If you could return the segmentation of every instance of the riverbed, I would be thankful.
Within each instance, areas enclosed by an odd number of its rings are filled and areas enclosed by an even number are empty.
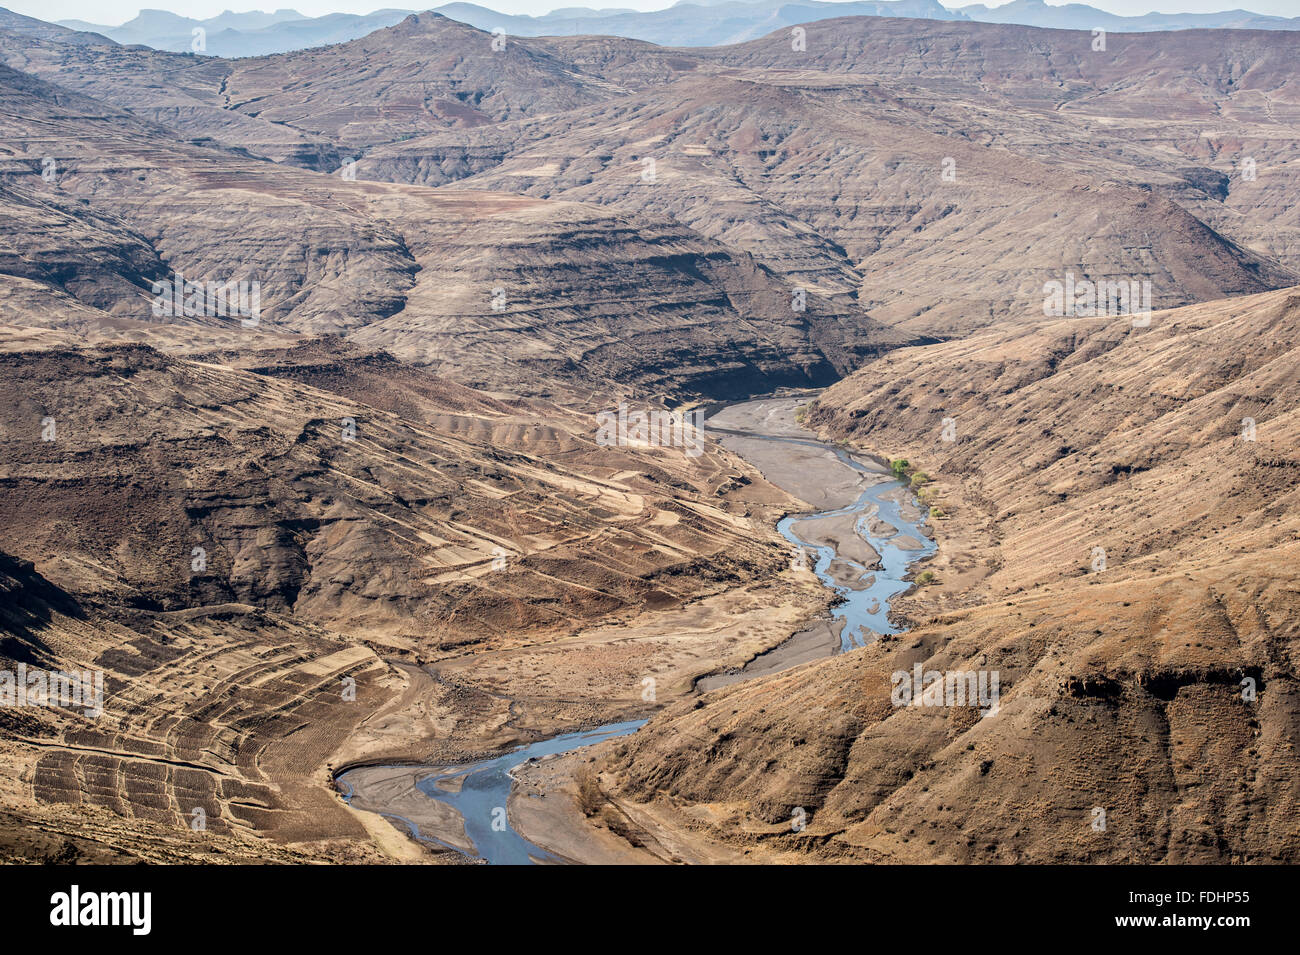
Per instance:
[[[416,839],[459,850],[489,864],[537,864],[563,861],[520,836],[508,821],[507,807],[513,782],[511,771],[525,762],[589,746],[613,737],[629,734],[640,728],[646,720],[623,722],[549,738],[487,760],[436,769],[393,766],[361,767],[342,774],[337,780],[346,802],[401,822]],[[393,776],[410,779],[414,789],[399,793],[406,804],[405,814],[394,811],[394,799],[375,799]],[[449,821],[461,827],[448,838]],[[443,839],[429,834],[428,829],[444,833]],[[448,821],[446,809],[452,810],[457,818]]]
[[[914,565],[936,550],[925,525],[925,514],[913,495],[880,461],[821,441],[797,422],[798,410],[807,397],[776,397],[738,403],[717,410],[706,420],[705,431],[807,506],[782,518],[776,529],[790,544],[791,568],[812,573],[837,598],[829,614],[741,667],[700,678],[695,689],[702,692],[863,646],[882,635],[901,632],[890,618],[890,601],[911,587],[907,577]],[[495,865],[566,862],[525,838],[513,828],[507,809],[513,785],[512,771],[525,762],[571,751],[635,732],[645,720],[623,722],[548,738],[487,759],[452,767],[375,766],[355,768],[337,777],[340,788],[353,806],[382,814],[404,825],[413,837]]]

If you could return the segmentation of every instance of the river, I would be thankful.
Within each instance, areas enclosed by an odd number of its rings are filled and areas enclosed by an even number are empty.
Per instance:
[[[787,643],[798,650],[782,654],[785,645],[764,655],[768,664],[698,681],[703,691],[810,659],[863,646],[876,635],[901,632],[889,619],[890,601],[913,586],[905,578],[914,564],[936,550],[924,528],[924,512],[910,491],[878,463],[821,441],[796,422],[797,398],[767,398],[718,408],[706,423],[706,432],[757,467],[769,480],[814,505],[813,511],[785,516],[776,528],[791,545],[793,563],[809,568],[836,597],[828,626],[794,635]],[[595,729],[555,736],[489,759],[457,766],[429,768],[427,774],[412,776],[419,794],[443,804],[461,819],[468,845],[454,846],[490,864],[530,864],[562,861],[520,836],[511,825],[506,811],[513,783],[511,770],[528,760],[570,751],[638,731],[645,720],[609,724]],[[337,780],[348,802],[365,786],[370,767],[342,773]],[[443,844],[406,817],[381,807],[374,810],[403,823],[415,838]]]

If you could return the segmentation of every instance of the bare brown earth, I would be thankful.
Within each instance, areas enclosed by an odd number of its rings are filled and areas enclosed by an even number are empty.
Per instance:
[[[0,709],[0,857],[7,861],[459,861],[337,796],[332,777],[346,766],[460,761],[573,728],[656,713],[636,737],[527,768],[509,811],[520,828],[543,827],[565,857],[595,861],[1295,861],[1300,854],[1296,726],[1296,282],[1300,271],[1298,34],[1219,30],[1112,37],[1104,54],[1082,32],[870,18],[814,23],[801,53],[784,32],[736,47],[680,51],[606,37],[512,39],[497,53],[488,35],[429,13],[340,47],[230,61],[129,48],[0,13],[0,665],[103,669],[109,685],[103,717],[33,707]],[[693,460],[676,449],[599,447],[591,414],[625,400],[655,407],[831,384],[805,418],[824,435],[924,469],[940,550],[894,615],[913,631],[826,662],[825,594],[772,530],[778,516],[852,492],[816,451],[747,465],[734,438]],[[1070,270],[1080,278],[1149,278],[1160,313],[1142,330],[1125,320],[1042,320],[1042,284]],[[968,708],[892,707],[888,677],[912,666],[1000,671],[1003,707],[982,720]],[[153,315],[151,285],[180,271],[193,280],[261,282],[261,319]],[[338,175],[354,157],[361,182]]]
[[[1093,51],[1088,33],[991,24],[859,17],[808,24],[806,51],[792,50],[788,31],[731,47],[670,49],[613,37],[511,38],[497,51],[490,35],[428,12],[348,44],[271,56],[224,60],[109,45],[13,17],[0,24],[0,55],[6,64],[175,129],[177,137],[334,173],[352,157],[362,178],[581,201],[677,224],[752,262],[784,292],[805,289],[817,346],[838,371],[857,365],[882,343],[956,334],[1038,309],[1043,283],[1064,276],[1149,279],[1157,308],[1293,285],[1300,275],[1299,94],[1292,66],[1300,51],[1294,32],[1198,30],[1110,37],[1106,51]],[[407,319],[380,333],[416,353]],[[896,338],[859,328],[864,320],[897,326]]]
[[[4,555],[3,661],[45,669],[98,669],[106,672],[106,714],[96,719],[62,709],[5,708],[3,805],[50,834],[5,843],[17,858],[407,859],[412,849],[390,824],[346,808],[331,791],[332,772],[346,763],[478,753],[646,707],[643,679],[654,677],[661,700],[688,692],[697,676],[771,647],[825,602],[815,585],[778,580],[788,559],[770,530],[772,508],[788,499],[720,448],[692,460],[678,449],[601,448],[590,415],[472,391],[380,354],[326,342],[240,356],[257,370],[166,356],[144,345],[74,347],[53,331],[6,329],[0,497],[0,550]],[[112,851],[77,834],[89,823]],[[188,829],[199,808],[207,815],[205,833]],[[40,439],[47,418],[56,422],[56,440]]]
[[[1300,294],[1292,290],[1160,313],[1143,329],[1126,320],[1017,323],[954,343],[896,352],[825,392],[808,416],[825,433],[908,459],[935,477],[930,494],[952,518],[937,523],[941,555],[962,546],[984,572],[956,599],[923,586],[900,608],[915,619],[912,631],[840,657],[748,682],[669,708],[633,737],[619,742],[603,765],[608,793],[667,814],[698,840],[765,852],[800,851],[818,860],[928,862],[1294,862],[1300,852],[1297,649],[1297,427],[1296,347]],[[928,670],[995,670],[1001,675],[1001,709],[982,718],[972,706],[892,706],[891,674],[920,663]],[[956,417],[958,441],[941,441],[943,416]],[[1257,419],[1256,441],[1241,439],[1242,417]],[[798,808],[812,820],[802,833],[790,825]],[[1255,681],[1257,700],[1243,699],[1244,679]],[[1105,548],[1106,565],[1095,571],[1093,547]],[[1093,829],[1096,807],[1106,811],[1105,831]]]
[[[95,341],[146,341],[169,350],[184,346],[185,336],[158,332],[157,325],[189,327],[200,345],[260,346],[259,335],[284,339],[333,335],[439,370],[465,383],[568,397],[572,388],[723,396],[783,384],[827,383],[850,366],[843,345],[870,352],[873,335],[897,342],[899,336],[868,326],[833,335],[841,316],[826,310],[791,311],[791,287],[752,261],[673,222],[497,192],[441,193],[413,186],[346,180],[175,141],[175,132],[0,66],[0,199],[19,244],[0,255],[0,306],[22,323],[72,330]],[[177,271],[196,282],[259,281],[262,313],[254,330],[224,316],[153,315],[152,283],[172,279]],[[56,163],[49,181],[42,176],[47,155]]]
[[[4,819],[0,821],[0,844],[7,861],[377,861],[383,857],[367,844],[365,828],[340,808],[329,792],[325,760],[388,691],[385,668],[370,650],[318,629],[245,605],[217,606],[172,614],[106,604],[102,597],[72,596],[24,561],[0,555],[4,666],[11,671],[19,661],[43,670],[96,669],[106,672],[105,713],[92,719],[79,710],[4,707]],[[342,679],[356,680],[356,701],[343,700]],[[274,832],[271,843],[256,837]]]
[[[1042,283],[1063,275],[1138,276],[1150,280],[1156,306],[1166,307],[1293,283],[1298,271],[1295,202],[1297,89],[1287,65],[1297,54],[1294,36],[1276,44],[1267,34],[1123,36],[1096,54],[1084,33],[866,18],[810,24],[806,52],[793,51],[786,31],[750,43],[707,50],[669,50],[605,38],[543,41],[587,70],[620,83],[631,93],[561,114],[376,146],[360,164],[370,177],[437,184],[457,183],[664,213],[755,257],[821,299],[847,299],[875,319],[921,333],[953,334],[1039,307]],[[653,188],[640,179],[646,158],[656,162]],[[1256,176],[1247,180],[1243,162],[1254,161]]]
[[[18,73],[4,74],[6,139],[20,155],[0,194],[15,224],[2,282],[5,409],[0,546],[82,610],[80,630],[37,651],[64,621],[18,628],[5,657],[50,669],[79,664],[108,672],[107,714],[87,729],[61,711],[18,711],[43,729],[8,733],[6,807],[49,826],[50,839],[14,841],[17,858],[64,853],[99,859],[76,833],[93,810],[115,814],[103,838],[129,859],[201,858],[212,835],[232,858],[343,858],[410,858],[411,846],[391,824],[346,808],[331,791],[332,771],[354,762],[462,757],[650,708],[643,681],[656,679],[663,701],[690,690],[698,676],[761,654],[825,604],[815,584],[777,580],[788,560],[769,528],[786,497],[729,454],[712,449],[696,460],[675,449],[597,447],[591,411],[634,397],[632,364],[670,376],[701,374],[723,390],[790,376],[809,381],[785,328],[806,339],[812,378],[831,374],[803,319],[780,308],[776,342],[745,355],[756,319],[694,322],[685,312],[718,309],[728,255],[705,241],[699,258],[649,225],[577,206],[499,194],[436,196],[424,188],[343,181],[169,140],[164,129]],[[484,338],[461,313],[443,327],[464,360],[429,362],[430,303],[476,294],[470,275],[489,254],[499,276],[512,239],[486,225],[495,215],[519,239],[517,263],[547,295],[546,316],[566,357],[540,359],[565,372],[562,390],[526,356],[546,346],[516,308],[492,312],[490,290],[474,309],[497,326]],[[152,316],[148,285],[175,270],[206,279],[264,279],[264,313],[255,329],[228,317]],[[470,390],[434,374],[440,366],[473,380],[476,361],[493,383],[560,393],[566,405]],[[601,286],[600,269],[628,289],[630,266],[638,293],[658,295],[653,311],[629,299],[622,313],[651,334],[608,324],[623,293]],[[648,251],[642,267],[633,265],[612,232],[589,232],[593,214]],[[378,331],[424,293],[413,337]],[[696,305],[666,287],[652,293],[656,272],[697,287]],[[606,331],[586,346],[576,310],[587,309]],[[58,177],[41,178],[41,159],[58,143]],[[376,341],[421,359],[421,368],[374,348]],[[358,345],[312,339],[322,332],[346,332]],[[206,833],[190,835],[194,809],[207,813]],[[41,441],[44,419],[57,421],[57,440]],[[569,211],[582,234],[557,235]],[[737,287],[770,281],[750,268]],[[357,700],[342,699],[347,678],[357,680]],[[503,351],[489,341],[493,333],[516,341]],[[194,547],[204,548],[206,566],[193,570]],[[701,344],[721,330],[716,356]]]

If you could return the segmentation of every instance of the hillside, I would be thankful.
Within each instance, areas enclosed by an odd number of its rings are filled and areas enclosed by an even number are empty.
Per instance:
[[[1081,320],[996,328],[966,341],[895,352],[826,391],[808,417],[826,433],[909,461],[935,478],[927,498],[945,514],[938,531],[941,552],[967,551],[986,571],[959,601],[920,588],[902,607],[915,629],[844,656],[726,689],[667,710],[606,761],[607,783],[616,798],[658,806],[698,836],[767,851],[802,851],[817,859],[899,862],[1224,862],[1286,860],[1300,848],[1290,818],[1300,797],[1295,656],[1300,616],[1292,572],[1300,553],[1295,449],[1300,438],[1296,365],[1300,293],[1294,290],[1156,314],[1149,329]],[[999,672],[1001,706],[983,719],[971,706],[892,706],[892,675],[920,664],[924,670]],[[801,806],[810,818],[805,832],[791,832],[790,813]],[[941,417],[955,418],[957,441],[943,442]],[[1257,422],[1253,441],[1242,440],[1244,417]],[[1095,806],[1106,811],[1105,831],[1094,830]],[[938,584],[961,568],[939,564]],[[1258,697],[1243,699],[1248,677]]]
[[[459,862],[473,848],[481,860],[598,862],[1293,862],[1300,858],[1297,682],[1300,424],[1300,30],[1240,28],[1116,33],[1095,49],[1091,32],[948,19],[932,0],[821,21],[822,4],[788,4],[729,24],[732,2],[709,6],[690,47],[601,34],[503,37],[430,11],[333,45],[231,59],[139,47],[0,11],[0,677],[24,667],[103,672],[104,714],[35,706],[0,707],[0,860],[15,861]],[[1152,314],[1045,318],[1047,289],[1098,281],[1148,284]],[[999,679],[998,707],[896,705],[893,684],[916,668]],[[609,434],[597,414],[624,409],[710,414],[706,441]],[[316,21],[284,12],[213,20],[213,32],[311,29]],[[131,29],[189,30],[186,19],[148,10]],[[565,753],[596,730],[627,735]],[[664,11],[676,30],[701,7]]]
[[[191,861],[209,854],[279,860],[421,858],[379,823],[345,809],[331,794],[328,764],[342,748],[408,757],[492,748],[631,703],[647,664],[686,686],[719,655],[750,650],[695,643],[701,658],[684,662],[664,636],[710,601],[711,612],[743,621],[761,612],[745,588],[771,579],[785,562],[763,515],[783,497],[737,460],[712,448],[700,457],[596,445],[587,414],[472,391],[385,356],[322,343],[261,352],[247,371],[209,354],[202,362],[169,358],[146,346],[74,347],[53,334],[2,327],[0,442],[0,654],[7,667],[104,670],[104,716],[91,720],[69,709],[4,708],[4,806],[40,824],[44,839],[4,841],[7,853],[103,857],[79,833],[96,831],[126,858]],[[556,652],[598,655],[604,668],[567,679],[610,681],[600,694],[537,672]],[[809,605],[809,598],[787,588],[761,603],[768,627]],[[186,832],[194,808],[204,810],[209,839]],[[604,649],[612,621],[620,622],[618,647]],[[418,667],[432,663],[449,668],[437,681]]]
[[[0,33],[0,54],[10,65],[183,131],[188,138],[332,173],[354,158],[359,177],[452,190],[480,189],[598,204],[617,212],[666,217],[745,256],[822,307],[834,327],[813,332],[834,368],[844,370],[873,353],[873,343],[953,336],[1032,309],[1043,282],[1078,276],[1149,280],[1155,306],[1166,308],[1293,285],[1300,277],[1300,160],[1291,131],[1300,114],[1293,70],[1300,33],[1283,31],[1188,31],[1111,37],[1105,51],[1093,51],[1090,33],[964,22],[856,17],[812,22],[798,51],[786,29],[740,44],[709,48],[667,48],[615,37],[506,38],[427,12],[346,44],[230,61],[111,46],[78,46],[20,32]],[[864,321],[897,327],[896,336],[857,341],[852,329]],[[405,333],[393,330],[372,342],[403,349]]]
[[[586,205],[480,191],[444,193],[409,186],[356,182],[253,160],[234,151],[171,142],[162,128],[14,71],[0,69],[4,181],[0,197],[23,236],[24,254],[8,258],[6,283],[22,324],[86,327],[82,309],[44,309],[49,294],[110,313],[118,322],[93,333],[111,339],[156,340],[153,284],[187,275],[191,281],[260,283],[260,309],[255,328],[240,327],[227,316],[171,314],[168,324],[194,326],[204,338],[331,335],[444,369],[469,385],[521,384],[517,369],[526,368],[533,392],[563,393],[580,384],[603,389],[694,392],[715,397],[784,384],[823,384],[895,336],[850,319],[845,307],[813,301],[803,313],[791,310],[791,286],[750,259],[663,217],[633,216]],[[84,241],[69,246],[68,234],[84,234]],[[43,176],[48,156],[54,163],[52,178]]]

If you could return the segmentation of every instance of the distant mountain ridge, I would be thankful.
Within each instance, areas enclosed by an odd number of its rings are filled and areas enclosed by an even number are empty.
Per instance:
[[[1138,32],[1210,28],[1300,30],[1300,19],[1263,15],[1240,9],[1204,14],[1151,14],[1121,17],[1084,4],[1049,5],[1041,0],[1016,0],[999,8],[980,4],[949,8],[934,0],[798,0],[722,0],[718,2],[681,2],[662,11],[644,12],[625,9],[561,8],[539,17],[505,14],[474,3],[452,2],[431,10],[483,30],[501,29],[518,37],[611,35],[671,46],[712,46],[744,42],[783,27],[845,16],[876,16],[1014,24],[1049,28]],[[138,44],[172,52],[191,52],[196,27],[206,31],[203,53],[224,57],[256,56],[345,42],[396,24],[415,10],[386,8],[363,15],[339,13],[309,18],[294,10],[227,12],[209,19],[193,19],[162,10],[146,9],[122,26],[99,25],[79,20],[58,20],[58,26],[101,35],[123,45]]]
[[[844,2],[765,0],[724,0],[707,4],[680,2],[665,10],[646,13],[631,11],[555,11],[541,17],[501,14],[474,3],[457,2],[438,7],[433,11],[484,30],[503,28],[508,34],[520,36],[569,36],[599,34],[642,40],[664,46],[715,46],[745,42],[784,27],[842,16],[869,16],[935,20],[966,20],[964,15],[949,10],[935,0],[851,0]]]
[[[1013,24],[1065,29],[1104,29],[1116,32],[1146,32],[1189,29],[1300,29],[1300,17],[1290,18],[1263,15],[1240,9],[1201,14],[1176,14],[1150,13],[1138,16],[1123,16],[1109,13],[1084,4],[1049,5],[1042,0],[1014,0],[1004,5],[991,8],[983,4],[974,4],[953,10],[979,22]]]
[[[205,19],[188,18],[164,10],[146,9],[126,23],[115,27],[74,20],[59,21],[58,25],[74,30],[99,34],[123,45],[141,45],[170,52],[199,52],[222,57],[256,56],[345,42],[397,23],[411,12],[404,10],[382,9],[366,15],[341,14],[307,17],[291,9],[281,9],[271,13],[252,11],[243,14],[227,11],[216,17]],[[205,30],[203,49],[194,51],[194,29]]]

